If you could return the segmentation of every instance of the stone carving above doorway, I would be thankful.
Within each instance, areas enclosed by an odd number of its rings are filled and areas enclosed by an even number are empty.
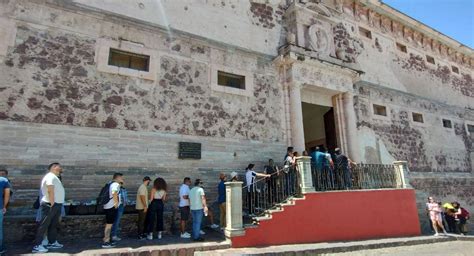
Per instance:
[[[330,48],[330,38],[329,31],[321,24],[316,23],[312,25],[311,25],[308,30],[308,40],[309,44],[313,50],[323,54],[329,54]]]

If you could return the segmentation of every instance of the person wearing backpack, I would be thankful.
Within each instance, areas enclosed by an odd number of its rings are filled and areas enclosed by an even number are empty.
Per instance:
[[[121,203],[121,199],[119,195],[121,186],[120,184],[124,182],[122,173],[115,173],[113,176],[113,180],[105,185],[101,192],[100,199],[99,197],[101,203],[107,201],[103,207],[104,209],[106,222],[104,230],[104,236],[103,241],[102,248],[111,248],[115,247],[115,243],[111,241],[111,232],[113,224],[117,217],[118,212],[118,208]],[[104,195],[106,196],[104,199],[103,190],[107,190],[105,191],[109,192]]]

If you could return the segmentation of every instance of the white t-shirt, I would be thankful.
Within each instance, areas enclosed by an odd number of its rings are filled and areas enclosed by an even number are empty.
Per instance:
[[[41,200],[42,202],[51,203],[49,199],[48,189],[47,186],[53,185],[54,187],[54,203],[63,204],[65,200],[65,191],[61,181],[59,179],[54,173],[50,172],[44,176],[41,183],[41,191],[43,196],[42,196]]]
[[[179,191],[179,195],[180,199],[179,203],[179,207],[189,206],[190,204],[189,199],[184,199],[183,196],[189,195],[190,189],[188,185],[186,184],[182,184]]]
[[[246,182],[247,190],[250,191],[250,187],[254,182],[255,184],[255,177],[257,176],[256,172],[255,172],[251,170],[247,170],[245,175],[246,177]],[[255,191],[255,188],[254,189]]]
[[[104,205],[104,209],[110,209],[114,207],[114,203],[113,194],[115,191],[118,195],[119,203],[120,206],[121,202],[121,198],[119,194],[120,192],[120,184],[117,182],[112,182],[110,186],[109,187],[109,197],[110,199],[108,203]]]
[[[196,186],[191,189],[189,194],[190,202],[190,209],[193,210],[198,210],[203,209],[202,198],[205,194],[203,188]]]

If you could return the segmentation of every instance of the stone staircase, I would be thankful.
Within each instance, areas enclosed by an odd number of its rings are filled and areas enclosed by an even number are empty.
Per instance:
[[[415,197],[415,192],[411,189],[370,189],[366,190],[315,192],[305,193],[303,197],[291,197],[281,203],[275,204],[273,208],[264,211],[262,215],[252,218],[251,224],[244,226],[245,230],[243,234],[230,237],[233,248],[252,247],[275,245],[359,240],[366,239],[416,236],[420,234],[418,215]]]
[[[285,210],[285,208],[294,206],[298,200],[305,200],[305,197],[290,197],[285,200],[285,201],[280,203],[276,203],[273,208],[266,210],[265,211],[263,215],[255,217],[252,218],[253,222],[252,224],[247,226],[248,227],[257,225],[258,226],[260,222],[268,220],[271,220],[274,213],[278,213],[286,211]]]

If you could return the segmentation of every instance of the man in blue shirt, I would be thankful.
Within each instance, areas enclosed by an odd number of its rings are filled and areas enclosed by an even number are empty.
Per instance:
[[[6,251],[3,244],[3,217],[7,210],[7,206],[9,202],[10,196],[10,184],[7,178],[2,176],[0,178],[0,207],[1,205],[2,209],[0,212],[0,254],[2,254]],[[7,173],[7,171],[2,169],[2,173]]]
[[[218,185],[218,202],[220,213],[220,223],[221,229],[225,228],[226,224],[226,190],[225,188],[226,176],[224,173],[220,173],[219,177],[220,181]]]

